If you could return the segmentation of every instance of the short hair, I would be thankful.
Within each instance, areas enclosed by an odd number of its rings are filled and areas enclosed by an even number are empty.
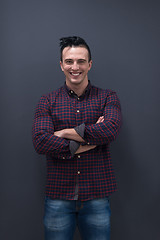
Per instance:
[[[76,36],[72,36],[70,37],[66,37],[60,38],[60,57],[62,62],[62,52],[65,47],[72,47],[72,46],[76,47],[80,46],[78,47],[83,47],[87,49],[88,50],[89,62],[91,61],[91,52],[89,47],[85,40],[83,38]]]

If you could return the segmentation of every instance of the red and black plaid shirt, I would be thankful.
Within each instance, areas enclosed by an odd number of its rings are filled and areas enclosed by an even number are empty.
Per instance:
[[[119,132],[121,121],[121,115],[120,104],[118,99],[116,93],[110,90],[103,90],[94,86],[89,83],[88,87],[83,95],[79,97],[71,90],[67,89],[66,85],[65,85],[57,90],[41,97],[36,109],[33,127],[33,141],[36,151],[40,154],[45,154],[47,158],[47,171],[46,194],[49,197],[53,199],[58,199],[75,200],[75,188],[78,183],[78,199],[84,201],[96,198],[102,198],[108,196],[115,191],[117,187],[111,160],[109,148],[109,144],[115,139]],[[56,131],[67,128],[74,128],[81,125],[84,125],[84,139],[86,144],[97,145],[95,149],[79,154],[72,155],[70,147],[70,140],[54,136],[54,131]],[[98,118],[103,115],[104,117],[104,122],[95,124]]]

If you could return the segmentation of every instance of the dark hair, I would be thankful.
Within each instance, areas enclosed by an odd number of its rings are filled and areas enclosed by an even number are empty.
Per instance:
[[[71,36],[73,37],[68,37],[60,38],[60,57],[62,62],[62,52],[64,48],[69,46],[70,47],[75,46],[75,47],[77,46],[84,47],[88,50],[89,62],[91,59],[91,53],[90,49],[88,45],[85,41],[85,40],[81,38],[76,36]]]

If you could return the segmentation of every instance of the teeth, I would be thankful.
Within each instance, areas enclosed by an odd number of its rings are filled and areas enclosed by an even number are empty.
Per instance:
[[[77,76],[81,74],[79,73],[70,73],[74,76]]]

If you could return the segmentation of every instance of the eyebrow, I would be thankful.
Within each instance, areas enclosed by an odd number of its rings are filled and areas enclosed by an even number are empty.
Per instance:
[[[77,59],[77,61],[88,61],[85,59]],[[70,58],[63,60],[65,61],[73,61],[73,59],[68,59]]]
[[[72,61],[74,59],[66,59],[63,61]]]
[[[85,59],[78,59],[79,62],[79,60],[82,61],[88,61]]]

